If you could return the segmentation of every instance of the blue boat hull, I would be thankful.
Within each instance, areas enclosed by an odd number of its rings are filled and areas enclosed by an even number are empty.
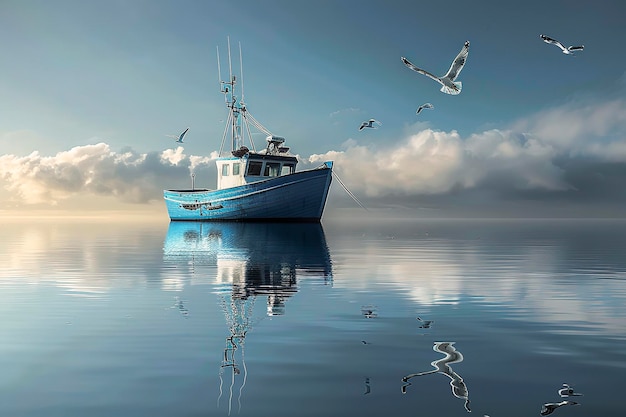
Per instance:
[[[235,187],[217,190],[164,190],[164,197],[170,218],[174,221],[268,221],[319,222],[322,216],[332,177],[332,162],[327,162],[322,167],[268,179]]]

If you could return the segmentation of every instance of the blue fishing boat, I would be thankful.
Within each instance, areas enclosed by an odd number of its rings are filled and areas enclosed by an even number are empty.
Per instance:
[[[333,161],[327,161],[316,168],[296,171],[298,160],[285,145],[285,139],[273,134],[256,120],[249,112],[244,102],[243,85],[241,99],[234,94],[238,79],[232,73],[230,44],[228,49],[230,81],[220,81],[220,89],[224,96],[229,112],[218,158],[215,160],[217,168],[217,189],[196,188],[192,178],[192,189],[170,189],[163,192],[170,219],[174,221],[267,221],[320,222],[323,213],[332,177]],[[253,141],[250,126],[266,134],[266,147],[257,152]],[[224,143],[230,136],[231,152],[224,154]],[[246,133],[251,148],[244,145]],[[218,51],[218,73],[220,64]]]

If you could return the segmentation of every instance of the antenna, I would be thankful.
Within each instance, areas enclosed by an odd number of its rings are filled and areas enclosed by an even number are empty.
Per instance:
[[[221,75],[221,67],[220,60],[219,47],[220,46],[216,45],[217,58],[218,74],[218,81],[220,88],[220,92],[224,94],[225,101],[228,106],[228,100],[227,93],[229,92],[229,88],[224,85],[228,83],[226,83],[222,80]]]
[[[218,81],[220,84],[220,88],[221,86],[222,79],[221,76],[221,69],[220,62],[219,47],[220,46],[216,45],[217,55],[218,77]]]
[[[240,68],[240,75],[241,81],[240,79],[241,85],[241,101],[243,104],[244,100],[244,81],[243,72],[242,53],[241,42],[239,42],[239,48]]]
[[[233,81],[232,72],[231,53],[230,43],[230,39],[231,38],[227,37],[228,43],[228,52],[229,70],[230,80],[228,81]]]

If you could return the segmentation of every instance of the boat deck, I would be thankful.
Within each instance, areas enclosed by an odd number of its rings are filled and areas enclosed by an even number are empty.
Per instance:
[[[192,192],[203,192],[212,191],[212,190],[205,188],[195,188],[193,189],[169,189],[166,191],[175,192],[185,192],[183,193]]]

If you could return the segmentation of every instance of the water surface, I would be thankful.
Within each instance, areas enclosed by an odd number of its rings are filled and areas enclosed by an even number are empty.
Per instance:
[[[626,222],[611,220],[429,220],[343,221],[327,219],[322,224],[120,223],[101,221],[3,223],[0,229],[0,315],[0,416],[194,416],[198,415],[295,416],[463,415],[518,416],[540,415],[542,404],[569,400],[580,403],[555,409],[554,416],[621,416],[626,409],[620,396],[626,365]],[[557,391],[567,382],[582,396],[561,398]]]

